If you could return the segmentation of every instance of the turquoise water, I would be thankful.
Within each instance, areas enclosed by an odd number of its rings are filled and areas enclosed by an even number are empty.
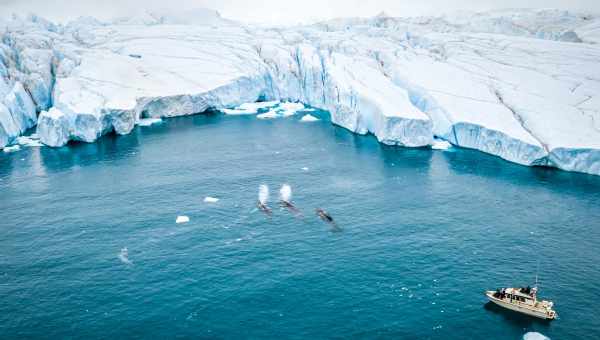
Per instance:
[[[0,338],[175,338],[350,338],[519,339],[526,331],[537,331],[555,339],[598,338],[600,321],[595,303],[600,302],[600,252],[600,177],[515,165],[475,151],[459,150],[448,152],[382,146],[372,136],[358,136],[325,122],[299,123],[299,117],[261,121],[252,116],[230,117],[212,114],[171,119],[160,125],[136,129],[128,136],[106,136],[94,144],[76,143],[63,148],[29,148],[10,154],[0,154]],[[502,286],[531,284],[539,262],[541,295],[552,299],[561,318],[549,324],[487,306],[482,291]],[[304,215],[298,218],[276,206],[276,193],[282,183],[290,183],[294,192],[293,200]],[[254,208],[260,183],[270,185],[274,216],[270,219]],[[317,206],[329,211],[343,231],[335,232],[313,214]],[[174,224],[177,215],[190,216],[189,224]],[[130,265],[118,258],[123,247],[127,248]],[[213,205],[202,201],[207,195],[221,199]]]

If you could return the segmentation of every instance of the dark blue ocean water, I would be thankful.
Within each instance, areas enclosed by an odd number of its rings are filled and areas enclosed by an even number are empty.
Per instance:
[[[600,300],[600,177],[515,165],[475,151],[457,150],[450,152],[382,146],[371,136],[358,136],[324,121],[300,124],[299,117],[262,121],[250,116],[201,115],[167,120],[164,124],[134,130],[129,136],[106,136],[94,144],[76,143],[63,148],[30,148],[0,157],[0,338],[323,338],[519,339],[526,331],[537,331],[555,339],[599,338],[600,320],[597,307]],[[483,290],[533,283],[538,262],[542,297],[553,299],[561,319],[547,323],[486,306]],[[272,204],[275,216],[268,218],[254,208],[260,183],[271,186],[273,200],[280,185],[288,182],[294,190],[293,199],[304,214],[300,219]],[[335,233],[313,214],[316,207],[326,208],[344,230]],[[121,261],[118,254],[127,246],[131,265]],[[174,224],[177,215],[189,215],[190,223]],[[207,195],[221,198],[215,205],[202,202]]]

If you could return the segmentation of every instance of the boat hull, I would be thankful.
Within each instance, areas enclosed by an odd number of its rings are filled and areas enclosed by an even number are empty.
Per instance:
[[[494,292],[486,292],[485,294],[489,300],[497,305],[510,310],[531,316],[542,319],[548,320],[552,320],[556,318],[556,314],[550,316],[546,311],[529,308],[526,306],[521,306],[514,304],[508,303],[500,299],[495,298],[493,295]]]

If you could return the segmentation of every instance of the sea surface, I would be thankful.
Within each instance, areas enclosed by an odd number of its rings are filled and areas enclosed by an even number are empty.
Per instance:
[[[93,143],[72,143],[62,148],[33,147],[0,156],[0,338],[173,338],[264,339],[271,338],[518,339],[531,330],[555,339],[600,339],[600,177],[518,165],[473,150],[451,149],[446,151],[383,146],[373,136],[359,136],[329,123],[324,112],[312,112],[324,119],[318,122],[300,123],[301,115],[264,121],[252,116],[209,114],[169,119],[149,127],[137,127],[127,136],[108,135]],[[541,296],[553,300],[560,319],[550,322],[540,321],[487,305],[483,290],[532,284],[538,272]],[[256,209],[258,186],[263,184],[270,186],[272,218]],[[299,215],[278,206],[279,187],[289,183]],[[341,230],[336,230],[316,217],[315,208],[327,209]],[[175,224],[179,215],[189,216],[189,223]],[[219,198],[217,203],[204,202],[205,197]]]

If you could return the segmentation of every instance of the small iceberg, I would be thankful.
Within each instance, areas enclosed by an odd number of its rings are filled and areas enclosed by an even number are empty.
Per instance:
[[[141,126],[145,126],[143,127],[150,126],[156,124],[162,123],[162,119],[160,118],[143,118],[138,121],[138,125]]]
[[[276,106],[280,101],[268,101],[265,102],[244,103],[233,109],[223,109],[220,111],[228,115],[249,115],[258,113],[259,110],[263,109],[267,109]]]
[[[265,113],[259,114],[257,116],[258,119],[271,119],[278,118],[279,116],[277,112],[273,110],[271,110]]]
[[[208,196],[204,198],[204,202],[207,203],[215,203],[219,201],[219,199],[214,197],[212,197]]]
[[[303,122],[313,122],[318,121],[320,120],[316,117],[310,114],[307,114],[303,116],[300,121]]]
[[[188,223],[190,221],[189,217],[184,215],[179,215],[181,216],[177,216],[176,220],[176,224]]]
[[[285,103],[281,103],[279,106],[281,113],[284,117],[288,117],[294,115],[299,111],[303,110],[305,108],[304,104],[300,103],[286,102]]]
[[[452,144],[444,140],[438,139],[434,139],[434,141],[432,145],[431,146],[432,149],[437,150],[447,150],[451,148],[452,148]]]
[[[32,134],[31,136],[21,136],[17,137],[16,141],[19,145],[27,147],[39,147],[43,146],[36,134]]]
[[[3,148],[3,152],[8,153],[19,151],[21,149],[20,146],[21,145],[16,144],[18,145],[7,146]]]
[[[130,265],[134,263],[128,259],[128,251],[127,247],[123,247],[125,248],[122,248],[118,256],[118,258],[122,261],[120,262]]]
[[[523,335],[523,340],[549,340],[551,339],[542,334],[537,332],[527,332],[527,333]]]

